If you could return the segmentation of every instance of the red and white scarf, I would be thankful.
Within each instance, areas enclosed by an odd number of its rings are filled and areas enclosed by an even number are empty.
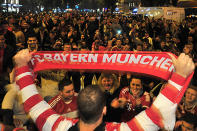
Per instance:
[[[137,74],[148,75],[159,78],[159,79],[168,80],[171,75],[172,71],[174,71],[174,67],[172,63],[172,61],[169,55],[165,52],[123,52],[111,51],[105,52],[107,51],[81,52],[76,51],[74,52],[58,52],[46,51],[41,52],[41,51],[33,54],[31,61],[33,68],[34,72],[42,70],[58,69],[75,70],[98,71],[105,71],[126,72],[130,72],[133,74]],[[188,85],[190,80],[189,80],[187,84],[185,85]],[[193,74],[190,77],[192,78]],[[180,94],[181,96],[184,94]],[[185,89],[187,88],[182,88]]]

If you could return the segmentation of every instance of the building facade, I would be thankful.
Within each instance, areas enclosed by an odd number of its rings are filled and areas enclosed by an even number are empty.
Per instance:
[[[20,3],[19,5],[19,0],[4,0],[4,3],[2,4],[3,8],[3,11],[8,12],[19,12],[19,7],[21,7]]]
[[[134,8],[142,6],[141,5],[141,0],[119,0],[118,3],[118,7],[120,11],[124,12],[128,12],[132,10]]]

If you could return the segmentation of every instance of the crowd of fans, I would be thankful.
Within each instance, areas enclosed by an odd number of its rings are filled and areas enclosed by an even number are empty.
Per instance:
[[[25,113],[23,108],[20,94],[15,83],[12,57],[21,49],[27,48],[31,51],[148,51],[171,52],[178,56],[182,52],[190,56],[197,67],[197,21],[190,19],[186,19],[179,23],[172,21],[168,21],[164,19],[156,19],[147,17],[143,18],[137,15],[133,16],[106,14],[73,12],[60,14],[48,13],[44,13],[34,14],[30,13],[24,14],[1,14],[0,29],[0,92],[1,96],[0,100],[1,106],[0,115],[0,120],[7,130],[11,130],[17,128],[25,127],[29,130],[38,130],[31,120]],[[62,70],[47,70],[38,72],[36,81],[38,90],[42,96],[58,114],[71,118],[78,118],[76,101],[77,93],[88,85],[92,84],[94,85],[98,84],[102,91],[105,92],[107,100],[107,113],[104,118],[104,121],[109,122],[115,121],[118,122],[126,122],[133,118],[135,115],[149,107],[166,82],[154,79],[150,77],[134,76],[134,74],[112,74],[97,72],[83,72],[85,71],[74,72]],[[191,83],[185,94],[185,96],[182,101],[178,106],[177,111],[177,121],[175,126],[175,130],[180,130],[183,128],[194,130],[197,125],[196,121],[197,117],[197,70],[195,70]]]

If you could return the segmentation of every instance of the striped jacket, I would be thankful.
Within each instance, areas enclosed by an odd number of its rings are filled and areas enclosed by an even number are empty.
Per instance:
[[[130,121],[126,123],[122,122],[123,123],[106,123],[105,129],[108,131],[116,131],[114,130],[127,131],[155,131],[160,128],[164,128],[168,130],[173,130],[175,122],[175,114],[176,108],[178,103],[176,102],[179,98],[179,94],[184,92],[181,92],[186,79],[179,75],[175,73],[173,73],[170,79],[158,96],[154,102],[153,102],[152,106],[139,114]],[[47,103],[43,99],[39,94],[33,81],[32,75],[30,71],[28,66],[24,66],[16,69],[16,82],[19,86],[22,94],[22,98],[24,103],[24,107],[25,111],[29,113],[31,117],[35,122],[39,130],[48,131],[66,131],[78,121],[69,119],[59,115],[55,113]]]

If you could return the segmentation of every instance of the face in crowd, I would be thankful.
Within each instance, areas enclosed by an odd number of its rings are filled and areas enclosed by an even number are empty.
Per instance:
[[[191,53],[193,49],[193,45],[191,44],[186,44],[184,47],[183,51],[186,55],[187,54]]]
[[[64,44],[63,49],[65,51],[71,51],[71,45],[69,44]]]
[[[141,93],[143,90],[141,79],[136,78],[132,78],[131,82],[130,83],[130,90],[132,94],[135,98],[139,98],[141,94]]]
[[[69,84],[71,85],[64,86],[64,87],[63,89],[60,93],[65,102],[68,102],[72,100],[74,95],[74,89],[73,84]]]
[[[102,85],[106,91],[110,91],[108,90],[112,89],[113,85],[113,79],[109,77],[104,77],[101,82]]]
[[[143,49],[142,45],[140,44],[138,44],[136,48],[137,51],[142,51]]]
[[[38,47],[38,41],[36,37],[29,37],[27,42],[29,50],[32,51],[37,51]]]
[[[116,43],[117,47],[119,47],[120,48],[122,43],[121,40],[117,40]]]
[[[21,23],[21,27],[24,29],[28,29],[29,27],[29,25],[24,19]]]
[[[162,49],[163,48],[166,46],[166,42],[162,41],[161,41],[160,45]]]
[[[189,103],[194,103],[197,99],[197,93],[194,89],[188,88],[185,94],[185,101]]]

